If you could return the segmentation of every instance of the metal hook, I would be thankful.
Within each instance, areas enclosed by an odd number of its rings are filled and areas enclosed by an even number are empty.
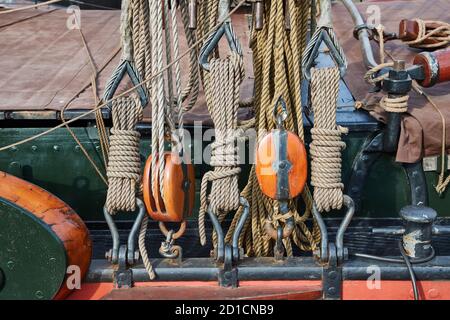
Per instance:
[[[355,211],[355,207],[353,199],[347,195],[344,195],[344,205],[347,209],[347,212],[338,229],[336,236],[335,244],[337,256],[338,261],[341,262],[345,260],[347,256],[347,253],[344,247],[343,240],[345,232],[353,217]],[[329,254],[329,246],[327,228],[324,221],[314,202],[312,210],[313,216],[317,223],[319,227],[321,235],[321,243],[320,252],[315,252],[321,262],[326,263],[328,262]]]
[[[280,129],[283,127],[283,122],[287,119],[288,115],[287,107],[285,101],[282,96],[280,96],[277,101],[274,107],[273,112],[273,116],[277,125],[277,128]],[[281,104],[281,110],[278,109]]]
[[[112,99],[120,84],[126,72],[127,73],[133,85],[133,86],[137,86],[137,92],[139,96],[141,104],[143,108],[147,105],[148,101],[148,97],[142,81],[141,77],[139,73],[132,62],[126,59],[123,59],[114,72],[112,77],[108,80],[103,98],[104,101],[108,101]],[[108,103],[108,108],[111,108],[111,103]]]
[[[347,62],[345,57],[341,51],[336,46],[330,35],[332,29],[328,27],[320,27],[312,37],[311,42],[315,44],[305,51],[305,55],[302,62],[303,74],[307,80],[311,80],[311,69],[314,65],[316,59],[320,52],[320,48],[323,41],[329,50],[330,50],[330,54],[333,59],[338,67],[339,68],[341,77],[345,75],[347,67]]]
[[[217,30],[211,33],[200,50],[199,59],[200,64],[204,70],[209,71],[210,67],[208,60],[208,58],[213,51],[218,45],[219,42],[223,35],[225,35],[231,50],[237,53],[241,56],[243,56],[242,49],[235,33],[232,27],[230,17],[228,17],[229,14],[230,0],[220,0],[219,5],[219,20],[222,24]]]
[[[233,238],[232,242],[233,248],[233,258],[236,262],[240,259],[241,251],[240,253],[239,242],[239,238],[241,233],[249,214],[249,204],[247,200],[243,197],[240,197],[240,203],[243,207],[243,212],[238,222],[235,230],[233,234]]]
[[[128,264],[133,265],[138,259],[135,247],[137,236],[138,231],[146,212],[144,204],[139,198],[136,198],[136,204],[139,210],[139,212],[134,222],[131,230],[128,237],[127,244],[127,260]],[[120,238],[118,230],[113,218],[106,208],[105,206],[103,209],[104,216],[110,230],[112,237],[113,243],[113,247],[106,254],[107,258],[114,264],[118,263],[119,252],[120,242]]]
[[[244,197],[240,197],[240,204],[244,207],[243,212],[238,222],[232,238],[232,256],[234,261],[238,261],[240,257],[239,238],[245,223],[248,217],[249,213],[249,203]],[[208,208],[207,212],[211,220],[213,227],[217,234],[217,244],[216,257],[215,257],[218,262],[223,262],[225,255],[225,243],[223,230],[217,216],[212,212],[211,208]]]

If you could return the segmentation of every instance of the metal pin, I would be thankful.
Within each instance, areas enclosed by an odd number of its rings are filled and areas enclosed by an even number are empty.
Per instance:
[[[258,30],[262,30],[263,26],[263,18],[264,6],[262,0],[257,0],[254,4],[255,22],[255,29]]]
[[[285,0],[284,2],[285,22],[285,29],[288,31],[292,30],[291,29],[291,23],[289,7],[289,1]]]
[[[197,0],[190,0],[188,5],[189,19],[189,28],[192,29],[196,29],[197,27]]]

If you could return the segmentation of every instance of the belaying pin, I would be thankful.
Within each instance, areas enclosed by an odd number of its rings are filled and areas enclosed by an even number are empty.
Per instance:
[[[189,22],[189,29],[196,29],[197,27],[197,0],[189,0],[188,6]]]
[[[254,9],[255,25],[255,29],[258,30],[262,30],[263,26],[263,19],[264,7],[263,0],[256,0],[256,1],[254,4]]]
[[[285,25],[285,29],[288,31],[292,30],[291,29],[291,23],[289,7],[289,1],[285,0],[284,1],[284,7]]]

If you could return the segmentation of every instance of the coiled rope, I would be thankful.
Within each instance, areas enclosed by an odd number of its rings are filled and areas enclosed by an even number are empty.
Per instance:
[[[314,126],[311,130],[312,138],[312,142],[310,146],[311,164],[311,184],[314,188],[314,201],[320,213],[324,211],[328,212],[333,209],[341,209],[343,202],[343,190],[344,186],[341,180],[342,159],[341,152],[347,145],[341,139],[341,135],[348,133],[348,129],[336,125],[336,117],[337,99],[339,91],[340,72],[338,68],[334,67],[330,68],[311,69],[311,93],[312,105],[314,113]]]
[[[237,113],[239,106],[239,96],[240,86],[244,77],[244,70],[243,59],[238,53],[232,52],[226,59],[211,59],[210,64],[210,70],[207,82],[205,84],[205,93],[207,97],[208,108],[215,126],[216,140],[212,143],[211,166],[215,169],[206,173],[202,180],[201,187],[199,219],[200,244],[205,245],[206,239],[204,220],[206,211],[209,207],[212,212],[218,215],[219,222],[223,220],[228,212],[239,208],[239,197],[238,176],[240,172],[237,144]],[[211,181],[211,191],[207,200],[207,185]]]
[[[426,49],[433,49],[447,46],[450,42],[450,24],[445,22],[440,21],[436,21],[424,20],[416,18],[413,21],[417,22],[419,28],[418,35],[416,39],[411,41],[405,41],[404,43],[412,47]],[[427,40],[432,40],[436,43],[423,43]]]

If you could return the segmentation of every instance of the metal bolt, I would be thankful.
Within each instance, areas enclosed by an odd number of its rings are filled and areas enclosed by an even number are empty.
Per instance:
[[[43,292],[38,290],[38,291],[35,292],[35,296],[39,299],[42,299],[44,297]]]
[[[14,146],[9,149],[13,152],[19,151],[17,150],[19,149],[15,146]]]
[[[313,251],[313,255],[316,257],[320,257],[320,249],[316,249]]]
[[[14,266],[14,262],[12,261],[8,261],[7,263],[7,267],[11,270],[13,270]]]
[[[335,287],[332,287],[328,288],[328,293],[332,295],[336,294],[336,292],[337,292]]]
[[[330,271],[328,275],[330,279],[335,279],[337,275],[336,271]]]
[[[38,147],[34,145],[31,147],[31,149],[34,153],[35,152],[38,150]]]
[[[76,145],[74,148],[76,152],[77,150],[77,152],[81,150],[79,149],[81,149],[79,145]]]
[[[430,299],[437,299],[439,296],[440,295],[438,290],[433,288],[433,289],[428,290],[427,294]]]
[[[136,250],[134,254],[134,259],[136,263],[139,259],[140,257],[139,251]]]
[[[404,60],[398,60],[394,61],[394,70],[398,71],[402,71],[406,69],[406,64]]]
[[[53,146],[54,151],[59,151],[60,149],[60,147],[56,145]]]
[[[105,254],[105,258],[109,261],[113,260],[112,259],[112,249],[109,249]]]

